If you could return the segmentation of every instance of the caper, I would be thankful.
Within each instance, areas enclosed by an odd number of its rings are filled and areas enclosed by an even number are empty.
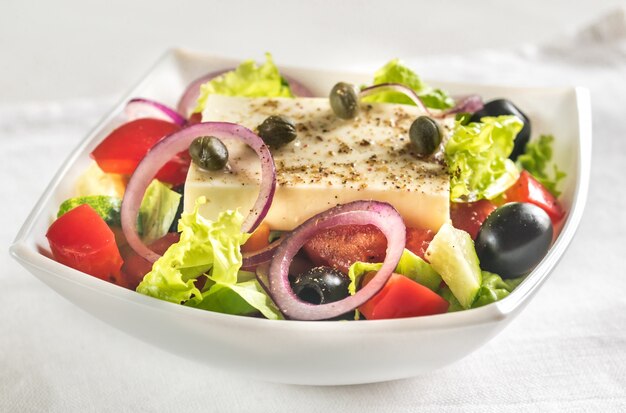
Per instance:
[[[295,124],[289,119],[283,116],[272,115],[265,119],[257,128],[259,135],[267,145],[273,148],[278,148],[296,139],[297,135]]]
[[[189,153],[194,163],[200,167],[209,170],[219,170],[225,167],[228,161],[228,151],[225,145],[218,138],[211,136],[203,136],[195,139],[189,147]]]
[[[441,132],[437,123],[431,118],[427,116],[420,116],[412,123],[409,131],[409,135],[412,147],[415,152],[420,155],[430,155],[435,151],[441,142]]]
[[[359,91],[354,85],[344,82],[338,82],[332,89],[330,93],[330,106],[337,117],[344,119],[349,119],[353,118],[357,115],[359,108]]]

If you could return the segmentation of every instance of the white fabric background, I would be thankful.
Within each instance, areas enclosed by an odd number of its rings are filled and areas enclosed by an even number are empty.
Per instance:
[[[561,263],[525,312],[504,332],[474,354],[448,368],[408,380],[368,385],[324,388],[280,385],[251,381],[183,360],[137,341],[88,316],[28,274],[5,254],[0,254],[0,412],[71,411],[204,411],[309,412],[332,411],[358,412],[435,411],[626,411],[626,190],[624,170],[626,166],[626,19],[623,11],[615,13],[575,36],[543,46],[429,57],[411,62],[421,73],[430,78],[526,85],[582,85],[591,88],[594,123],[592,174],[589,200],[580,230]],[[7,247],[45,185],[69,152],[114,102],[109,99],[57,102],[51,104],[0,105],[0,175],[4,187],[0,229],[0,245]]]

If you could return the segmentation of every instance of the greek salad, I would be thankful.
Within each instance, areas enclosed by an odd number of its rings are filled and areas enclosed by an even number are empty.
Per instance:
[[[307,80],[283,76],[268,53],[263,64],[245,60],[238,67],[207,74],[188,85],[175,109],[150,99],[134,98],[127,103],[123,120],[91,152],[92,163],[75,183],[75,195],[62,203],[46,234],[54,260],[79,271],[148,296],[199,309],[236,315],[293,320],[368,320],[423,316],[476,308],[505,298],[546,255],[567,213],[559,202],[559,182],[566,176],[552,161],[552,135],[533,135],[531,121],[515,103],[503,98],[484,102],[479,95],[454,96],[430,86],[400,60],[394,59],[376,71],[370,84],[358,85],[339,80],[325,96],[316,96],[306,87]]]

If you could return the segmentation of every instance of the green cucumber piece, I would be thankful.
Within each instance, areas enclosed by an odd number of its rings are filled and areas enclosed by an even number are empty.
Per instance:
[[[466,309],[470,308],[477,295],[482,283],[482,276],[478,259],[471,236],[467,232],[455,228],[447,222],[440,229],[431,242],[425,254],[433,269],[440,275],[462,307]]]
[[[432,266],[418,256],[407,249],[405,249],[401,258],[394,272],[401,274],[426,287],[435,292],[437,292],[441,284],[442,278],[432,267]]]
[[[81,205],[86,204],[92,207],[103,219],[109,226],[120,227],[121,223],[120,213],[121,207],[121,199],[116,197],[101,195],[93,195],[89,196],[82,196],[68,199],[61,204],[57,214],[57,218],[63,215],[73,209]]]

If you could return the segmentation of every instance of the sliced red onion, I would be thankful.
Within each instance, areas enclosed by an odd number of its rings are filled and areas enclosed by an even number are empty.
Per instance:
[[[470,95],[455,99],[456,103],[455,106],[444,111],[432,112],[428,109],[419,96],[412,88],[399,83],[380,83],[382,84],[375,85],[365,88],[360,91],[360,96],[363,97],[380,92],[384,90],[392,90],[403,94],[410,98],[419,108],[430,116],[436,118],[441,118],[458,113],[473,113],[482,109],[483,107],[483,101],[481,97],[477,95]]]
[[[256,201],[252,209],[242,225],[242,231],[251,232],[257,227],[266,215],[271,205],[276,185],[276,174],[274,161],[269,150],[260,137],[245,127],[236,124],[224,122],[207,122],[193,125],[172,134],[162,140],[152,147],[136,168],[128,183],[121,206],[121,219],[123,231],[129,244],[139,255],[152,262],[156,261],[160,256],[148,248],[139,238],[136,227],[136,220],[142,199],[149,184],[157,172],[178,153],[187,149],[195,138],[202,136],[214,136],[223,141],[232,140],[242,141],[252,148],[258,155],[261,161],[261,177],[260,190]]]
[[[180,126],[184,126],[187,122],[186,119],[173,109],[167,106],[155,101],[143,98],[132,98],[127,104],[125,108],[125,112],[130,121],[131,120],[142,118],[154,118],[172,122]]]
[[[189,84],[180,99],[177,106],[179,112],[188,117],[191,115],[196,106],[200,91],[201,85],[227,72],[234,70],[234,68],[212,72],[201,77],[195,80]],[[313,93],[304,85],[295,79],[286,75],[282,75],[289,84],[293,94],[298,97],[314,97]]]
[[[360,97],[364,97],[381,92],[387,90],[392,90],[403,94],[410,98],[420,110],[424,111],[430,115],[431,113],[416,92],[411,88],[405,85],[398,83],[382,83],[376,85],[370,86],[363,89],[359,92]]]
[[[200,95],[200,89],[201,85],[233,69],[224,69],[207,74],[191,82],[187,87],[181,97],[177,105],[178,112],[187,117],[191,115],[197,103],[198,98]]]
[[[299,81],[292,77],[287,75],[283,75],[283,76],[290,86],[292,93],[297,97],[313,97],[315,96],[312,91]]]
[[[444,111],[443,114],[445,116],[458,113],[474,113],[478,111],[482,110],[484,105],[482,97],[478,95],[469,95],[467,96],[455,98],[456,103],[454,107],[451,108]]]
[[[406,240],[406,227],[400,215],[390,204],[374,201],[357,201],[337,206],[311,218],[290,233],[278,248],[271,262],[269,270],[269,290],[273,299],[284,315],[290,319],[305,320],[321,320],[333,318],[353,310],[367,301],[382,289],[396,267],[403,252]],[[292,260],[305,243],[320,231],[340,225],[369,225],[373,225],[381,230],[387,239],[386,257],[381,268],[370,282],[351,296],[339,301],[325,304],[316,305],[300,300],[291,288],[289,280],[289,270]]]
[[[242,268],[243,270],[250,271],[261,264],[270,262],[277,248],[281,244],[285,237],[281,235],[281,237],[271,243],[267,246],[262,249],[256,251],[244,253],[242,255],[243,259]]]

